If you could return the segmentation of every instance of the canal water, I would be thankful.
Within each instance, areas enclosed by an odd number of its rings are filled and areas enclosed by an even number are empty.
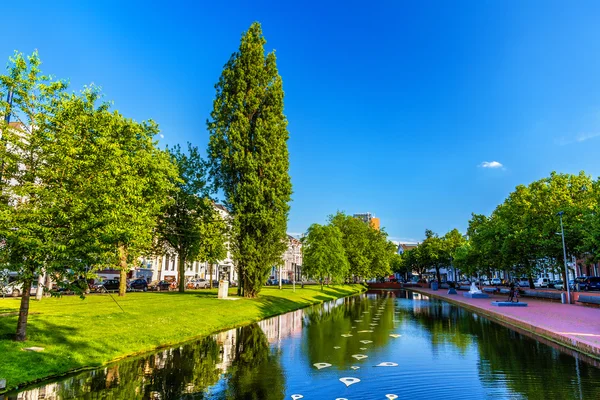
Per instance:
[[[142,357],[130,359],[96,370],[85,372],[5,395],[6,399],[249,399],[255,400],[302,399],[361,400],[378,399],[600,399],[600,368],[597,362],[540,342],[453,305],[406,291],[381,291],[347,298],[268,319],[252,325],[216,334],[204,339]]]

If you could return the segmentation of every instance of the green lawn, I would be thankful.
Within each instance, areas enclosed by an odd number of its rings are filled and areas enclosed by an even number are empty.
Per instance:
[[[14,388],[33,381],[84,367],[98,366],[124,357],[171,345],[226,329],[260,320],[266,317],[301,308],[311,304],[349,295],[362,291],[364,287],[359,285],[327,286],[322,293],[319,286],[297,287],[294,294],[291,287],[280,290],[276,288],[264,287],[258,299],[220,300],[216,298],[216,289],[191,291],[181,294],[174,292],[142,293],[129,293],[123,298],[106,295],[91,295],[82,300],[76,296],[65,296],[61,298],[45,298],[40,302],[32,301],[28,330],[28,342],[20,343],[12,341],[16,325],[19,299],[0,299],[0,379],[6,379],[8,388]],[[43,353],[27,352],[20,349],[32,346],[44,347]]]

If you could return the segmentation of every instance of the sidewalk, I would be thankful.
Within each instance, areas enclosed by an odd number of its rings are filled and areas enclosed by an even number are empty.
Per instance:
[[[441,289],[437,291],[419,287],[406,289],[414,292],[445,300],[476,312],[494,320],[523,329],[559,344],[583,353],[596,359],[600,359],[600,308],[595,308],[578,306],[521,297],[520,301],[527,303],[529,307],[499,307],[490,305],[492,301],[506,301],[507,295],[492,295],[487,299],[473,299],[464,297],[462,290],[455,295],[448,295],[447,290]]]

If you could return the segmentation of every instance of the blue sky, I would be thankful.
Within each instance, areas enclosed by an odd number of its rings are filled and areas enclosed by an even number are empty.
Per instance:
[[[3,7],[0,55],[6,59],[15,49],[27,53],[38,48],[47,73],[70,80],[73,91],[92,82],[102,87],[107,98],[114,101],[116,109],[137,120],[152,118],[162,126],[163,144],[191,142],[205,150],[208,139],[205,122],[213,105],[214,86],[227,59],[237,49],[241,34],[254,21],[261,21],[269,50],[275,49],[286,95],[285,112],[289,120],[290,172],[294,189],[288,231],[301,233],[313,222],[322,222],[334,211],[375,213],[393,239],[420,240],[427,227],[441,234],[455,227],[465,231],[471,212],[490,213],[516,185],[547,176],[553,170],[574,174],[583,169],[596,178],[600,172],[600,2],[577,1],[575,6],[563,1],[354,1],[338,2],[316,1],[293,2],[275,1],[171,1],[155,7],[151,2],[92,1],[45,1],[11,2]],[[503,167],[485,168],[482,163],[495,161]]]

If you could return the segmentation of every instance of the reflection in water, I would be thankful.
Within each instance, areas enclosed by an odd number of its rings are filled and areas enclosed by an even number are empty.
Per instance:
[[[291,394],[302,394],[305,399],[340,398],[363,399],[381,399],[391,393],[410,399],[445,398],[449,399],[484,398],[544,398],[578,399],[597,398],[600,376],[598,362],[535,340],[527,335],[506,328],[453,305],[408,292],[397,291],[372,293],[339,300],[265,320],[256,324],[220,333],[198,341],[143,357],[125,360],[107,367],[71,376],[62,380],[8,395],[6,399],[213,399],[217,400],[234,399],[279,400],[291,398]],[[355,384],[347,385],[341,379],[351,379]],[[318,369],[325,363],[332,365]]]
[[[278,364],[278,354],[269,344],[277,344],[291,335],[300,335],[307,310],[299,310],[261,321],[256,324],[218,333],[198,341],[139,358],[128,359],[104,368],[78,374],[63,380],[7,395],[6,400],[27,400],[50,399],[55,400],[89,398],[130,399],[134,398],[145,399],[222,399],[237,398],[260,399],[283,399],[285,387],[284,374]],[[332,302],[322,309],[333,309],[338,303]],[[216,385],[221,378],[226,384]],[[221,390],[224,385],[227,390]]]

